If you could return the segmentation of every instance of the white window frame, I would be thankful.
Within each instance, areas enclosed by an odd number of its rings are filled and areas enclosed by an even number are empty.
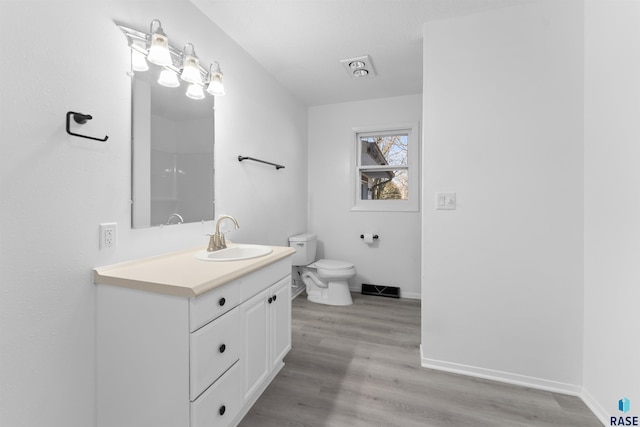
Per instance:
[[[419,122],[408,122],[377,126],[353,127],[352,160],[352,189],[353,205],[350,211],[405,212],[419,212],[420,188],[420,171],[419,166],[421,139],[419,128]],[[361,164],[361,149],[360,136],[383,134],[387,135],[395,133],[406,133],[408,137],[408,151],[407,166],[374,166]],[[394,170],[403,169],[407,170],[409,185],[408,200],[361,200],[361,171],[372,169]]]

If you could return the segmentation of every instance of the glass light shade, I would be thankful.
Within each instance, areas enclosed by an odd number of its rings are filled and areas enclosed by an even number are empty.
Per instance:
[[[163,86],[168,87],[176,87],[181,86],[176,73],[166,68],[162,70],[158,79],[158,83]]]
[[[146,71],[150,68],[149,67],[146,60],[144,55],[140,52],[134,49],[132,49],[132,69],[135,71]]]
[[[202,84],[202,78],[200,73],[199,64],[199,59],[192,55],[186,55],[183,64],[183,70],[181,74],[181,79],[187,82],[192,83]]]
[[[190,84],[187,89],[186,94],[187,97],[197,100],[202,99],[205,97],[202,86],[201,86],[197,84]]]
[[[223,86],[222,77],[223,77],[221,73],[214,73],[207,87],[207,92],[215,96],[221,96],[225,95],[224,84]]]
[[[151,35],[151,44],[147,58],[148,61],[157,65],[164,66],[171,65],[172,62],[168,46],[168,38],[163,33],[157,32]]]

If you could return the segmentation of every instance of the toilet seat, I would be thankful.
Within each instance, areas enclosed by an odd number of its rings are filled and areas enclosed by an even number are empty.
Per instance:
[[[356,271],[355,266],[351,263],[344,261],[324,259],[320,259],[307,267],[315,268],[319,277],[324,280],[347,280],[356,275]]]
[[[313,267],[318,269],[329,270],[346,270],[354,268],[353,264],[345,261],[325,259],[321,259],[311,264],[309,267]]]

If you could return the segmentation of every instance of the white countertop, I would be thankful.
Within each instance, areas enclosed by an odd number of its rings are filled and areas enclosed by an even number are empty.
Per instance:
[[[236,261],[215,262],[196,259],[195,254],[204,251],[207,247],[201,247],[189,250],[100,267],[94,269],[94,283],[118,286],[171,295],[191,298],[198,296],[229,282],[289,256],[295,253],[295,249],[288,247],[272,246],[273,252],[262,257]],[[229,242],[230,248],[234,244]]]

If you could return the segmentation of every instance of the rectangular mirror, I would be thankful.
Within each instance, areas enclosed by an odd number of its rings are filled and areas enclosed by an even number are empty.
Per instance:
[[[203,99],[192,99],[184,95],[188,85],[183,81],[179,87],[162,87],[157,81],[162,68],[149,63],[149,70],[132,72],[132,227],[135,228],[210,220],[214,219],[214,97],[208,96]]]

